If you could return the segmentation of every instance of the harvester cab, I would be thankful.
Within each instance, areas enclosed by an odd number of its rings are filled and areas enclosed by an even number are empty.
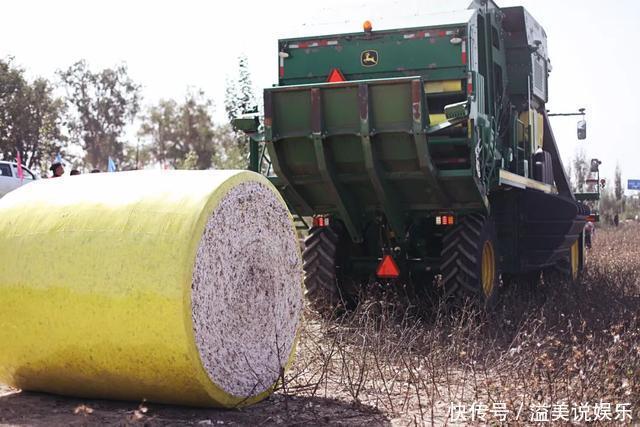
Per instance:
[[[545,31],[523,7],[500,8],[492,1],[473,2],[468,10],[423,17],[405,28],[377,29],[368,21],[360,32],[278,40],[278,85],[264,90],[264,139],[251,138],[251,168],[268,173],[296,216],[324,218],[309,231],[304,254],[308,297],[320,304],[353,303],[363,283],[403,281],[418,290],[431,290],[435,274],[442,279],[446,295],[456,299],[470,297],[486,305],[495,300],[500,274],[512,276],[538,274],[542,269],[561,268],[575,279],[582,263],[581,238],[587,208],[576,200],[570,189],[547,114],[549,62]],[[397,275],[375,276],[389,256],[397,267]]]

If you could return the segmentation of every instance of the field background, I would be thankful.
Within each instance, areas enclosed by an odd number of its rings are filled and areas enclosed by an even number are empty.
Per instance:
[[[568,283],[556,278],[545,279],[533,290],[516,283],[503,286],[501,299],[495,311],[488,314],[469,308],[453,313],[437,305],[428,308],[411,306],[396,295],[377,296],[362,303],[354,314],[327,320],[310,311],[306,313],[297,359],[276,393],[266,401],[247,409],[226,411],[197,409],[150,404],[143,402],[122,402],[75,399],[37,393],[22,392],[0,385],[0,422],[12,425],[67,425],[144,423],[150,425],[299,424],[388,425],[431,425],[460,424],[449,417],[451,402],[469,406],[475,402],[489,406],[503,402],[510,411],[511,425],[516,411],[521,410],[518,424],[528,424],[536,405],[596,403],[629,404],[636,424],[640,419],[640,223],[628,223],[617,228],[597,229],[585,272],[579,283]],[[486,423],[496,423],[489,412]]]

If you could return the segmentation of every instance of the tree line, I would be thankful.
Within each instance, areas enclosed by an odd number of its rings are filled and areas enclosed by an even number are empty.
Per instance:
[[[246,111],[254,110],[257,106],[246,56],[240,56],[236,76],[226,80],[224,107],[229,123],[215,123],[213,119],[214,101],[200,89],[189,89],[182,100],[162,99],[154,105],[142,108],[141,86],[130,77],[125,63],[101,70],[93,70],[84,59],[56,72],[56,82],[39,77],[29,82],[25,70],[15,64],[12,58],[0,59],[0,159],[16,161],[19,151],[23,164],[44,174],[53,160],[58,154],[75,168],[87,170],[95,169],[106,170],[109,157],[115,162],[120,170],[138,169],[155,163],[165,168],[192,169],[227,168],[245,168],[247,163],[248,148],[242,136],[233,131],[230,125],[231,120]],[[135,136],[130,132],[137,127]]]

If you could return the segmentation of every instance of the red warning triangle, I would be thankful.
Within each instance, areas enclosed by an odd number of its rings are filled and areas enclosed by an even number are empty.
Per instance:
[[[338,68],[333,68],[330,73],[327,79],[327,82],[344,82],[345,80],[344,76]]]
[[[398,266],[394,260],[390,255],[386,254],[388,255],[384,255],[382,260],[378,266],[376,272],[376,276],[380,278],[395,278],[399,277],[400,273]]]

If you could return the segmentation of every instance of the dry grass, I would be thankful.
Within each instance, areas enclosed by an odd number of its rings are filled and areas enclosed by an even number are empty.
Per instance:
[[[496,422],[491,410],[505,403],[511,425],[520,411],[519,423],[528,423],[539,405],[553,405],[546,409],[549,419],[562,403],[566,403],[569,411],[585,404],[591,405],[589,416],[594,418],[594,404],[610,403],[613,418],[617,415],[616,404],[629,403],[636,422],[640,415],[640,226],[630,225],[621,229],[599,230],[584,274],[579,284],[558,281],[542,284],[535,294],[518,292],[514,289],[503,289],[503,296],[496,310],[488,314],[469,308],[452,314],[442,307],[432,307],[425,316],[423,308],[408,307],[391,297],[381,300],[365,301],[350,315],[327,320],[308,311],[296,362],[279,393],[294,396],[333,398],[375,407],[400,424],[442,424],[454,421],[450,416],[451,403],[487,405],[486,422]]]

